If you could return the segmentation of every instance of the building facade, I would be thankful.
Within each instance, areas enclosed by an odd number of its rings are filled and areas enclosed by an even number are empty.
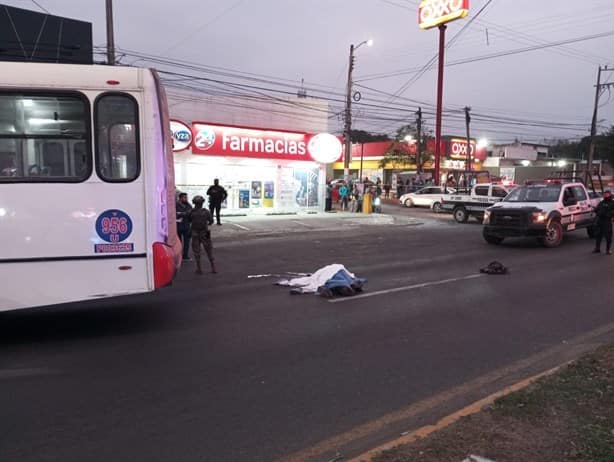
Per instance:
[[[313,212],[323,210],[326,178],[326,165],[339,157],[341,150],[341,141],[328,133],[328,103],[321,101],[302,98],[291,98],[281,102],[263,101],[253,98],[221,97],[175,90],[171,88],[168,92],[175,156],[175,181],[178,191],[185,192],[191,197],[198,194],[206,196],[206,191],[216,178],[229,194],[222,206],[222,213],[226,215],[247,215]]]

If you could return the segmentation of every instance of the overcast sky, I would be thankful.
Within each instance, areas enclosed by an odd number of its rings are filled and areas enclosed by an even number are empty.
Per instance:
[[[361,92],[363,105],[355,105],[355,127],[380,132],[394,132],[405,116],[411,122],[419,101],[425,113],[427,126],[433,130],[437,72],[435,64],[416,79],[416,71],[422,69],[437,52],[438,29],[423,31],[417,25],[417,0],[172,0],[114,0],[116,45],[121,49],[135,51],[265,76],[272,82],[287,79],[298,86],[303,78],[310,96],[327,96],[333,100],[333,109],[342,110],[347,74],[349,46],[370,38],[375,41],[372,47],[363,46],[356,52],[355,89]],[[587,134],[592,115],[598,66],[608,64],[614,69],[614,0],[470,0],[470,16],[450,24],[447,31],[447,41],[460,34],[446,51],[444,95],[444,134],[464,135],[464,121],[460,108],[472,106],[472,136],[498,141],[514,140],[537,141],[552,137],[577,138]],[[36,0],[38,4],[53,14],[93,22],[94,45],[106,44],[104,0]],[[614,91],[611,96],[607,91],[601,96],[599,114],[601,131],[614,124]],[[459,61],[579,39],[574,43],[463,63]],[[41,11],[32,0],[3,0],[8,5]],[[136,60],[133,56],[124,56],[121,61],[128,64]],[[335,118],[331,128],[341,130],[339,118]],[[604,74],[605,81],[614,81],[613,72]],[[604,37],[587,40],[578,40],[600,34]],[[537,121],[545,122],[544,127],[535,127]],[[500,118],[513,119],[512,123],[506,123]]]

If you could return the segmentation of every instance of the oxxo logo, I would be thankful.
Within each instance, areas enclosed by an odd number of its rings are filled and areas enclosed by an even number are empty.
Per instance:
[[[464,143],[456,142],[452,142],[451,145],[451,154],[457,156],[462,155],[466,155],[467,153],[467,146],[466,142]],[[470,152],[472,156],[474,154],[475,146],[474,144],[470,144]]]
[[[200,127],[195,137],[195,146],[203,150],[207,150],[211,148],[214,144],[216,139],[216,135],[214,129],[208,126],[198,126]]]
[[[423,0],[419,8],[419,23],[421,28],[428,28],[455,19],[465,16],[468,12],[468,0]]]
[[[170,124],[171,126],[171,134],[173,142],[173,151],[176,152],[184,150],[189,148],[192,142],[192,134],[191,129],[187,125],[180,121],[171,120]]]

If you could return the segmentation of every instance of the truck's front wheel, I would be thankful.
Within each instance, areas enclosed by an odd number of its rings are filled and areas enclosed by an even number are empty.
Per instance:
[[[560,221],[551,221],[547,227],[545,236],[540,238],[539,239],[540,243],[546,247],[551,248],[559,246],[561,244],[563,237],[563,229]]]
[[[465,207],[459,206],[461,207],[456,207],[453,211],[453,215],[455,220],[459,223],[463,223],[467,222],[469,216]]]

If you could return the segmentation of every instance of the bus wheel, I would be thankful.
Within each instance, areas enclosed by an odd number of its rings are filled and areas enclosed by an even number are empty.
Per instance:
[[[467,222],[469,216],[465,207],[459,206],[454,209],[453,214],[455,220],[459,223],[463,223]]]

